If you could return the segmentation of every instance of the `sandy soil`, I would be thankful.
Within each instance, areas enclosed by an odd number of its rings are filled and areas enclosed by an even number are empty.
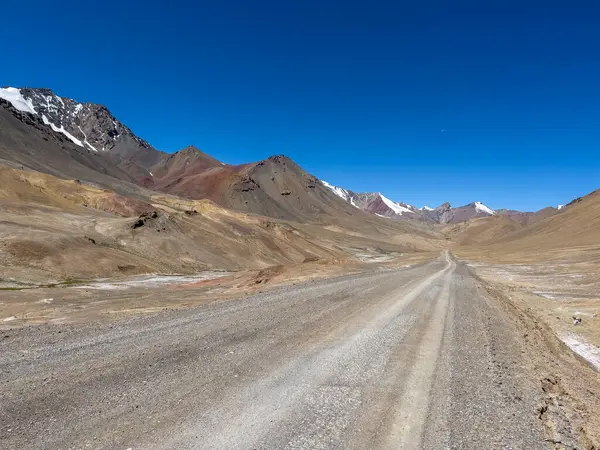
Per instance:
[[[78,323],[101,320],[112,320],[126,316],[193,307],[214,302],[237,298],[266,291],[276,286],[293,284],[309,280],[358,273],[383,271],[415,265],[435,258],[438,254],[426,253],[407,254],[398,256],[386,255],[383,261],[378,253],[369,254],[361,253],[357,260],[331,261],[315,261],[298,264],[274,266],[260,270],[234,272],[204,272],[193,275],[176,276],[172,275],[155,275],[124,277],[76,282],[68,284],[58,284],[52,287],[35,287],[31,285],[0,289],[0,330],[34,324],[53,323]]]

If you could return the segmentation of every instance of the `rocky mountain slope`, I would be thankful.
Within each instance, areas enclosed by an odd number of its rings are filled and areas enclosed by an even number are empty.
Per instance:
[[[417,208],[408,204],[393,201],[380,193],[358,193],[321,182],[284,156],[275,156],[259,162],[239,165],[227,165],[191,146],[173,154],[166,154],[155,149],[115,118],[105,106],[80,102],[56,95],[50,89],[14,88],[1,88],[0,96],[0,158],[8,164],[30,168],[65,178],[76,178],[115,190],[120,194],[142,196],[144,188],[190,199],[209,199],[222,206],[236,210],[289,220],[318,222],[335,218],[335,222],[348,222],[348,218],[359,217],[361,221],[371,220],[366,213],[381,217],[425,224],[451,224],[499,214],[524,224],[532,220],[532,213],[503,210],[497,213],[478,201],[458,208],[446,203],[434,208]]]
[[[225,164],[191,146],[173,154],[159,152],[137,137],[102,106],[80,103],[56,96],[49,90],[3,88],[0,97],[0,220],[6,224],[1,234],[0,263],[6,276],[44,278],[113,276],[122,273],[171,272],[187,273],[207,269],[235,270],[319,260],[353,260],[407,252],[440,249],[444,242],[443,236],[435,230],[380,218],[344,201],[286,156],[273,156],[262,161],[239,165]]]
[[[0,164],[18,168],[25,168],[53,175],[65,179],[78,179],[98,186],[112,189],[124,195],[138,196],[142,195],[144,189],[135,184],[136,179],[117,165],[114,160],[105,153],[97,152],[78,146],[62,133],[54,131],[49,125],[45,124],[40,115],[24,112],[14,107],[12,103],[0,98]]]
[[[91,103],[81,103],[66,97],[60,97],[49,89],[43,88],[26,88],[20,89],[8,87],[0,89],[0,98],[10,102],[17,109],[23,113],[29,113],[38,118],[55,132],[63,135],[76,146],[82,149],[104,154],[114,161],[116,165],[126,172],[135,179],[147,175],[150,167],[159,161],[162,154],[145,141],[137,136],[126,126],[114,117],[105,106]]]
[[[55,95],[50,89],[2,88],[0,93],[0,160],[13,167],[28,168],[68,179],[77,179],[116,191],[120,195],[148,196],[145,190],[170,194],[189,199],[209,199],[221,206],[245,212],[301,222],[343,224],[353,229],[359,229],[357,222],[374,223],[374,217],[343,201],[286,156],[274,156],[262,161],[239,165],[227,165],[191,146],[173,154],[166,154],[155,149],[115,118],[105,106],[79,102]],[[408,228],[398,225],[380,224],[376,226],[403,230]],[[361,203],[368,203],[372,199],[360,198]]]

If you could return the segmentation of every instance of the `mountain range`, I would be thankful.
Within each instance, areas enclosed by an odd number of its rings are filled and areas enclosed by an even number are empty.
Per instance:
[[[335,194],[357,208],[370,212],[381,217],[405,220],[421,221],[438,224],[448,224],[464,222],[477,218],[488,217],[496,215],[504,216],[522,223],[527,223],[536,217],[545,216],[562,208],[549,207],[537,212],[524,212],[506,209],[494,210],[478,201],[459,207],[454,207],[449,203],[445,203],[435,208],[425,206],[420,208],[401,202],[396,202],[379,193],[357,193],[331,184],[325,181],[320,181]]]
[[[147,273],[192,273],[207,269],[224,270],[260,269],[281,265],[325,261],[336,264],[409,252],[438,250],[444,242],[440,231],[403,221],[386,220],[343,201],[328,188],[286,156],[275,155],[261,161],[237,165],[224,164],[192,146],[170,155],[155,149],[114,117],[107,108],[58,97],[47,89],[3,88],[0,92],[0,223],[0,264],[3,268],[3,277],[47,282],[68,277],[84,278]]]
[[[401,202],[394,201],[379,193],[359,193],[329,184],[306,173],[286,156],[274,156],[260,162],[237,165],[225,164],[191,146],[172,154],[161,152],[136,135],[104,106],[91,103],[81,103],[69,98],[58,96],[48,88],[0,88],[0,119],[4,125],[0,131],[0,158],[11,164],[17,164],[64,178],[80,178],[122,191],[126,194],[136,191],[131,185],[192,199],[209,199],[222,206],[248,212],[286,219],[299,219],[305,216],[325,213],[329,208],[322,186],[355,208],[385,218],[435,224],[447,224],[463,222],[476,218],[501,215],[525,224],[538,215],[546,216],[559,210],[551,207],[539,212],[524,212],[504,209],[495,211],[478,201],[455,208],[447,202],[433,209],[426,206],[420,208]],[[16,141],[21,148],[15,152]]]
[[[0,88],[0,223],[0,265],[3,269],[3,279],[24,279],[47,284],[66,278],[91,278],[153,273],[193,273],[204,270],[284,270],[272,268],[313,264],[311,271],[330,270],[390,258],[436,254],[448,248],[468,254],[517,252],[523,249],[555,251],[567,245],[595,245],[600,224],[597,191],[558,208],[548,207],[536,212],[492,209],[478,201],[457,207],[447,203],[434,207],[419,207],[392,199],[379,192],[358,192],[331,184],[310,174],[287,156],[277,155],[244,164],[226,164],[192,146],[171,154],[159,151],[118,120],[106,107],[58,96],[48,89]]]
[[[224,207],[278,218],[299,220],[320,215],[336,215],[340,210],[349,215],[356,214],[356,209],[386,218],[435,224],[456,223],[498,214],[526,222],[534,213],[503,210],[495,211],[477,201],[457,208],[445,203],[435,208],[419,207],[391,200],[380,193],[358,193],[332,185],[308,174],[286,156],[273,156],[263,161],[239,165],[227,165],[191,146],[172,154],[161,152],[136,135],[104,106],[90,103],[81,103],[69,98],[58,96],[48,88],[0,88],[0,157],[11,164],[17,164],[64,178],[79,178],[115,189],[126,195],[147,189],[190,199],[208,199]],[[333,203],[329,192],[344,200],[350,207]]]

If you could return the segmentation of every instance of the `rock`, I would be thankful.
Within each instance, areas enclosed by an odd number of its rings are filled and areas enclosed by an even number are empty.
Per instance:
[[[154,219],[158,217],[158,212],[156,211],[152,211],[150,212],[144,213],[140,215],[138,219],[131,226],[131,228],[134,229],[141,227],[145,225],[148,220]]]
[[[237,184],[234,185],[234,190],[240,192],[247,192],[255,190],[260,187],[257,182],[248,175],[243,175]]]

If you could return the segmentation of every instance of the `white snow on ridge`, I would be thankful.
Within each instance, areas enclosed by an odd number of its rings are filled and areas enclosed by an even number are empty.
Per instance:
[[[321,180],[321,183],[329,189],[336,195],[348,202],[352,204],[354,207],[358,208],[358,207],[354,202],[350,194],[347,190],[330,184],[323,180]]]
[[[560,204],[562,205],[558,205],[557,208],[559,210],[563,209],[565,206],[566,205]]]
[[[79,146],[85,148],[83,144],[80,140],[76,138],[67,131],[66,131],[62,125],[61,126],[60,128],[55,126],[55,125],[48,120],[45,115],[42,115],[42,119],[45,125],[50,125],[53,131],[58,132],[63,134],[68,138],[74,143]]]
[[[409,209],[398,204],[387,198],[380,193],[379,194],[379,195],[383,202],[395,213],[399,215],[401,215],[406,212],[413,214],[415,214],[414,212]]]
[[[480,202],[476,201],[478,202],[475,202],[475,206],[476,210],[487,214],[492,215],[496,214],[495,211],[484,205]]]
[[[322,183],[334,193],[338,196],[342,198],[347,201],[349,201],[349,194],[345,189],[332,185],[327,182],[323,180],[321,180]]]
[[[0,88],[0,97],[10,102],[17,110],[30,113],[37,115],[37,112],[34,107],[31,99],[25,99],[21,93],[20,89],[9,87],[7,88]],[[62,125],[60,128],[51,123],[45,115],[42,115],[42,120],[45,125],[49,125],[53,131],[62,133],[74,143],[77,145],[86,148],[80,140],[76,138],[67,131],[66,131]],[[50,104],[51,96],[48,96],[43,98],[45,99],[48,107],[54,107]],[[86,142],[91,148],[95,150],[90,144]]]
[[[424,207],[420,208],[420,210],[431,211],[432,211],[435,209],[428,206],[422,206]]]
[[[34,114],[37,114],[32,102],[31,99],[25,99],[22,95],[20,89],[10,87],[6,88],[0,88],[0,97],[10,102],[17,110]]]

